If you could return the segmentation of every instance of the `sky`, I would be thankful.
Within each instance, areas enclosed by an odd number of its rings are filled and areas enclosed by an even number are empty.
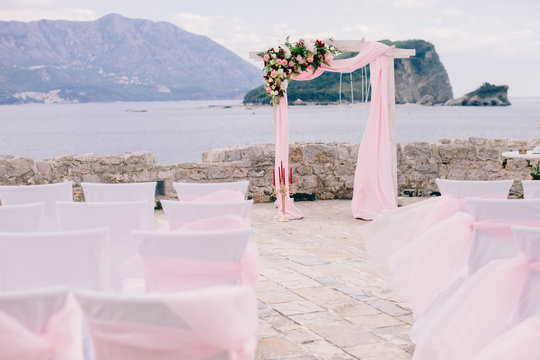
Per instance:
[[[248,58],[249,51],[262,51],[284,41],[289,34],[293,38],[332,38],[338,40],[362,39],[373,41],[384,39],[396,40],[421,39],[432,42],[449,75],[455,98],[477,88],[484,82],[509,85],[509,97],[540,96],[540,0],[453,0],[346,0],[316,1],[274,0],[270,1],[246,0],[62,0],[0,0],[0,20],[7,21],[14,20],[27,22],[41,19],[94,20],[111,13],[116,13],[128,17],[170,22],[189,32],[207,36],[256,65],[262,67]]]

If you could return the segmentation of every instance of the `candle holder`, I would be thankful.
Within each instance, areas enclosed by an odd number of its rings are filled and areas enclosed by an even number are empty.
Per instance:
[[[292,186],[289,187],[285,184],[279,184],[278,188],[274,187],[274,192],[273,194],[276,198],[279,194],[280,195],[282,200],[282,216],[277,220],[280,222],[286,222],[290,221],[286,214],[286,205],[285,198],[288,193],[291,197],[292,196],[296,193],[291,190]]]

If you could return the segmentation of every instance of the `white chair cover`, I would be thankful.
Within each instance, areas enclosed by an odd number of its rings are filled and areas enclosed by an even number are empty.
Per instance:
[[[456,198],[463,199],[467,197],[478,197],[501,198],[506,198],[513,183],[513,180],[496,180],[476,181],[454,180],[437,178],[436,183],[440,191],[441,195],[450,195]]]
[[[524,197],[525,199],[529,199],[540,198],[540,181],[538,180],[522,180],[523,189],[524,193]]]
[[[257,307],[254,293],[248,288],[240,286],[218,287],[188,291],[175,294],[164,294],[133,297],[77,291],[76,295],[81,305],[91,333],[97,360],[142,360],[155,359],[166,360],[187,359],[191,360],[210,359],[230,359],[243,360],[254,359],[254,352],[256,344]]]
[[[81,337],[82,324],[79,307],[72,295],[68,293],[68,288],[48,288],[19,292],[8,292],[0,293],[0,359],[41,360],[83,360]]]
[[[0,233],[0,290],[14,290],[54,286],[70,286],[100,290],[109,290],[109,281],[108,228],[82,231],[50,233]]]
[[[251,208],[254,200],[248,200],[232,202],[188,202],[168,200],[161,200],[161,203],[168,220],[169,230],[174,230],[196,221],[209,219],[215,217],[229,215],[235,215],[247,220]]]
[[[38,185],[16,186],[0,186],[0,200],[3,205],[16,205],[43,202],[45,205],[45,211],[44,226],[46,231],[55,231],[59,229],[56,223],[56,218],[55,201],[73,201],[72,181],[62,183]]]
[[[44,231],[44,227],[45,203],[32,203],[34,204],[10,205],[0,206],[0,232],[39,232]]]
[[[242,259],[252,231],[250,228],[231,230],[180,232],[156,232],[134,231],[134,235],[139,244],[139,253],[141,257],[146,281],[146,290],[150,292],[169,292],[220,285],[246,283],[250,274],[242,270],[252,270],[242,268]]]
[[[153,230],[153,223],[155,200],[156,182],[145,182],[143,183],[120,183],[116,184],[94,183],[81,183],[84,193],[86,202],[115,202],[138,201],[148,201],[148,206],[146,230]]]
[[[132,236],[132,230],[147,230],[148,201],[130,201],[126,202],[105,202],[101,203],[65,202],[57,202],[57,208],[58,222],[61,230],[66,231],[83,230],[109,227],[109,243],[111,266],[111,288],[116,291],[121,291],[123,287],[119,267],[125,260],[136,254],[138,245]]]
[[[249,184],[249,181],[240,181],[238,182],[210,183],[187,183],[173,182],[173,185],[180,201],[193,201],[205,196],[209,196],[211,194],[223,193],[224,196],[227,193],[239,193],[245,198]],[[228,201],[232,200],[229,196]]]

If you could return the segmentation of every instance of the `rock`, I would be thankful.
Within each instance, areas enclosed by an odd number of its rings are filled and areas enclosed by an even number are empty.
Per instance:
[[[480,88],[457,99],[449,100],[443,105],[452,106],[506,106],[511,105],[508,99],[507,93],[508,89],[507,85],[496,86],[485,82]]]
[[[435,101],[435,99],[432,95],[428,94],[424,95],[418,102],[419,105],[434,105]]]

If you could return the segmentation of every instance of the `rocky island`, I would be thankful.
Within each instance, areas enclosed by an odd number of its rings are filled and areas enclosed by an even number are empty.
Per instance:
[[[511,105],[508,99],[507,93],[508,91],[508,86],[506,85],[497,86],[486,82],[477,89],[457,99],[450,100],[445,103],[445,105],[454,106],[506,106]]]

